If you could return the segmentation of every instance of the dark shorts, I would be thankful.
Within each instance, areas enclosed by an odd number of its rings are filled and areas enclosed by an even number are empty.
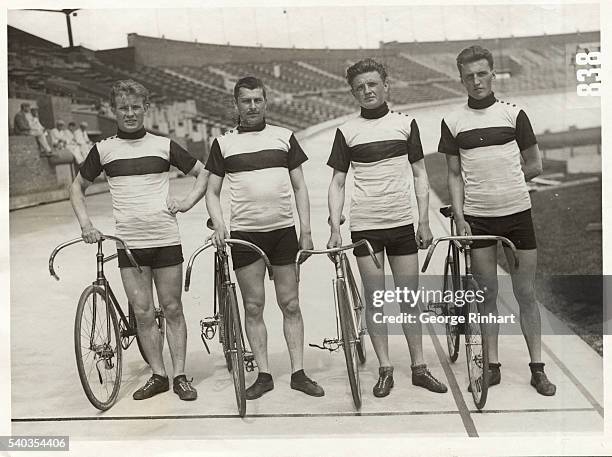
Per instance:
[[[388,256],[410,255],[418,252],[413,224],[386,229],[380,229],[357,231],[351,231],[351,238],[353,243],[365,239],[369,241],[375,253],[385,250]],[[365,246],[360,246],[354,249],[354,255],[361,258],[370,254]]]
[[[507,216],[495,217],[480,217],[465,215],[465,219],[469,224],[473,235],[489,235],[504,236],[514,243],[517,249],[522,250],[526,250],[537,249],[536,240],[530,209]],[[487,247],[495,245],[496,241],[476,241],[470,246],[474,249]]]
[[[272,265],[278,266],[292,264],[295,260],[299,247],[296,231],[294,226],[266,232],[255,232],[233,231],[229,234],[231,238],[247,241],[257,246],[264,251]],[[260,259],[260,256],[252,250],[244,246],[236,245],[231,248],[233,268],[235,270],[251,264]]]
[[[137,263],[141,266],[147,266],[153,269],[177,265],[183,263],[184,260],[182,252],[182,245],[177,245],[152,248],[130,249]],[[124,249],[117,249],[119,268],[124,268],[133,267]]]

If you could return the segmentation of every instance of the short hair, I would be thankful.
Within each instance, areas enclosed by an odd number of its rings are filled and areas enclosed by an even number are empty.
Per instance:
[[[237,102],[240,89],[243,88],[247,89],[252,90],[259,88],[261,88],[263,93],[264,99],[267,99],[265,86],[262,80],[253,76],[247,76],[239,79],[236,83],[233,90],[234,98]]]
[[[352,87],[352,83],[355,77],[361,74],[377,71],[384,83],[387,79],[388,75],[385,66],[371,58],[367,58],[359,61],[347,68],[346,73],[346,79],[349,85]]]
[[[149,104],[149,90],[141,84],[131,79],[126,80],[120,80],[115,82],[111,88],[110,95],[110,103],[112,108],[116,107],[116,97],[122,94],[131,95],[142,97],[144,104]]]
[[[463,65],[467,63],[471,63],[482,59],[486,59],[492,71],[494,67],[494,61],[493,56],[489,50],[478,45],[474,45],[469,47],[462,50],[456,58],[456,62],[460,77],[462,76],[461,70]]]
[[[20,104],[21,109],[28,108],[31,106],[30,103],[24,102],[25,103],[21,103],[21,106]]]
[[[76,127],[76,122],[72,121],[71,120],[68,124],[69,127],[73,126]]]

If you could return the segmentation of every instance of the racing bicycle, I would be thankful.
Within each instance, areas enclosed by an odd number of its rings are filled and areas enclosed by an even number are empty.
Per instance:
[[[364,245],[366,246],[375,265],[380,269],[380,264],[373,251],[369,242],[364,239],[352,244],[335,248],[319,250],[301,250],[297,253],[295,263],[297,279],[299,282],[300,274],[300,265],[307,255],[327,254],[333,262],[335,269],[335,276],[332,281],[334,295],[336,322],[336,338],[324,338],[322,345],[310,344],[310,346],[325,350],[334,351],[342,347],[345,357],[350,387],[353,400],[356,409],[360,409],[362,404],[359,374],[359,364],[365,363],[366,359],[365,338],[366,330],[363,324],[363,303],[345,251]]]
[[[126,350],[136,338],[139,350],[145,362],[148,363],[147,357],[139,339],[137,331],[137,323],[132,306],[128,303],[127,316],[115,295],[104,272],[104,263],[117,258],[117,253],[105,257],[102,248],[104,240],[113,240],[124,248],[131,265],[141,271],[142,270],[135,260],[130,249],[124,241],[117,237],[103,234],[97,243],[96,266],[96,280],[84,289],[79,299],[74,323],[74,343],[76,360],[79,377],[86,396],[93,406],[102,411],[107,410],[113,406],[117,399],[121,383],[122,365],[122,350]],[[59,277],[54,270],[54,259],[61,250],[67,247],[84,241],[81,237],[59,244],[52,252],[49,259],[49,273],[59,282]],[[154,310],[157,327],[163,345],[165,338],[165,318],[162,310],[156,307]]]
[[[253,371],[256,365],[253,354],[247,350],[243,333],[235,286],[231,279],[227,249],[225,247],[216,249],[214,256],[214,275],[213,316],[204,318],[200,321],[201,331],[201,338],[209,355],[210,351],[206,341],[214,338],[218,327],[219,341],[222,347],[228,370],[232,373],[236,399],[239,414],[242,418],[246,413],[245,371]],[[273,279],[272,267],[266,255],[260,248],[253,244],[242,240],[232,239],[226,239],[225,243],[230,246],[235,245],[242,245],[254,251],[264,260],[270,279]],[[189,291],[193,263],[198,255],[214,245],[209,238],[203,245],[196,249],[189,259],[186,271],[185,284],[185,291]],[[208,228],[213,229],[212,222],[209,218],[207,224]]]
[[[448,317],[445,321],[447,346],[450,362],[455,362],[459,354],[460,334],[464,334],[469,383],[469,388],[478,411],[484,408],[487,398],[489,383],[489,367],[488,342],[486,329],[487,325],[480,323],[480,312],[478,300],[461,300],[461,306],[457,302],[457,291],[463,291],[462,297],[467,297],[466,292],[471,290],[475,293],[481,289],[472,272],[471,259],[471,242],[478,240],[487,240],[500,241],[512,250],[515,268],[519,267],[519,262],[514,244],[505,237],[488,235],[457,236],[451,205],[440,208],[441,214],[450,219],[450,236],[446,236],[435,239],[430,246],[421,272],[426,271],[437,245],[441,242],[449,242],[444,266],[443,289],[443,302],[437,302],[429,301],[428,310]],[[457,319],[452,319],[461,316],[463,321],[459,324]]]

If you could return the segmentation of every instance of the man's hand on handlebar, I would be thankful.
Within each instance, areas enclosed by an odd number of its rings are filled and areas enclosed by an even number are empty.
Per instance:
[[[102,233],[91,224],[82,228],[82,235],[81,233],[82,238],[86,243],[91,244],[96,243],[102,239]]]
[[[224,223],[219,227],[215,227],[214,233],[211,238],[213,244],[217,249],[225,247],[225,239],[229,238],[229,234]]]
[[[342,237],[340,233],[341,232],[332,232],[330,236],[329,240],[327,244],[327,249],[331,249],[343,246],[342,245]]]
[[[416,234],[416,241],[418,249],[426,249],[432,244],[433,236],[428,223],[419,223]]]
[[[459,236],[472,236],[472,233],[470,225],[463,219],[455,219],[456,233]]]

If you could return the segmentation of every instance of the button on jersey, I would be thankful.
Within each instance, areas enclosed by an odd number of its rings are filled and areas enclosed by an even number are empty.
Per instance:
[[[412,208],[413,193],[412,188],[413,176],[410,164],[424,158],[418,127],[416,121],[401,113],[390,111],[384,116],[374,119],[367,119],[361,116],[351,119],[338,128],[327,165],[346,173],[352,167],[354,175],[354,186],[350,209],[350,229],[354,231],[391,228],[413,223]]]
[[[442,120],[440,142],[437,150],[442,153],[460,156],[461,172],[464,183],[464,214],[473,216],[492,217],[511,215],[531,208],[531,202],[521,166],[521,152],[537,143],[529,119],[523,110],[512,104],[498,100],[490,106],[482,109],[472,109],[467,104],[457,109]]]
[[[214,140],[206,167],[210,172],[222,177],[226,176],[230,186],[230,231],[265,232],[293,226],[292,188],[289,172],[306,161],[307,157],[290,130],[269,124],[263,130],[240,133],[236,130],[232,130]]]
[[[90,151],[79,172],[85,179],[92,181],[104,170],[106,174],[113,203],[113,213],[116,225],[116,235],[124,240],[130,248],[139,248],[160,247],[180,244],[180,237],[176,217],[168,210],[166,202],[169,190],[169,175],[170,165],[174,165],[184,173],[188,173],[196,163],[196,159],[192,157],[176,143],[167,138],[147,133],[141,138],[131,139],[112,137],[96,143]]]

